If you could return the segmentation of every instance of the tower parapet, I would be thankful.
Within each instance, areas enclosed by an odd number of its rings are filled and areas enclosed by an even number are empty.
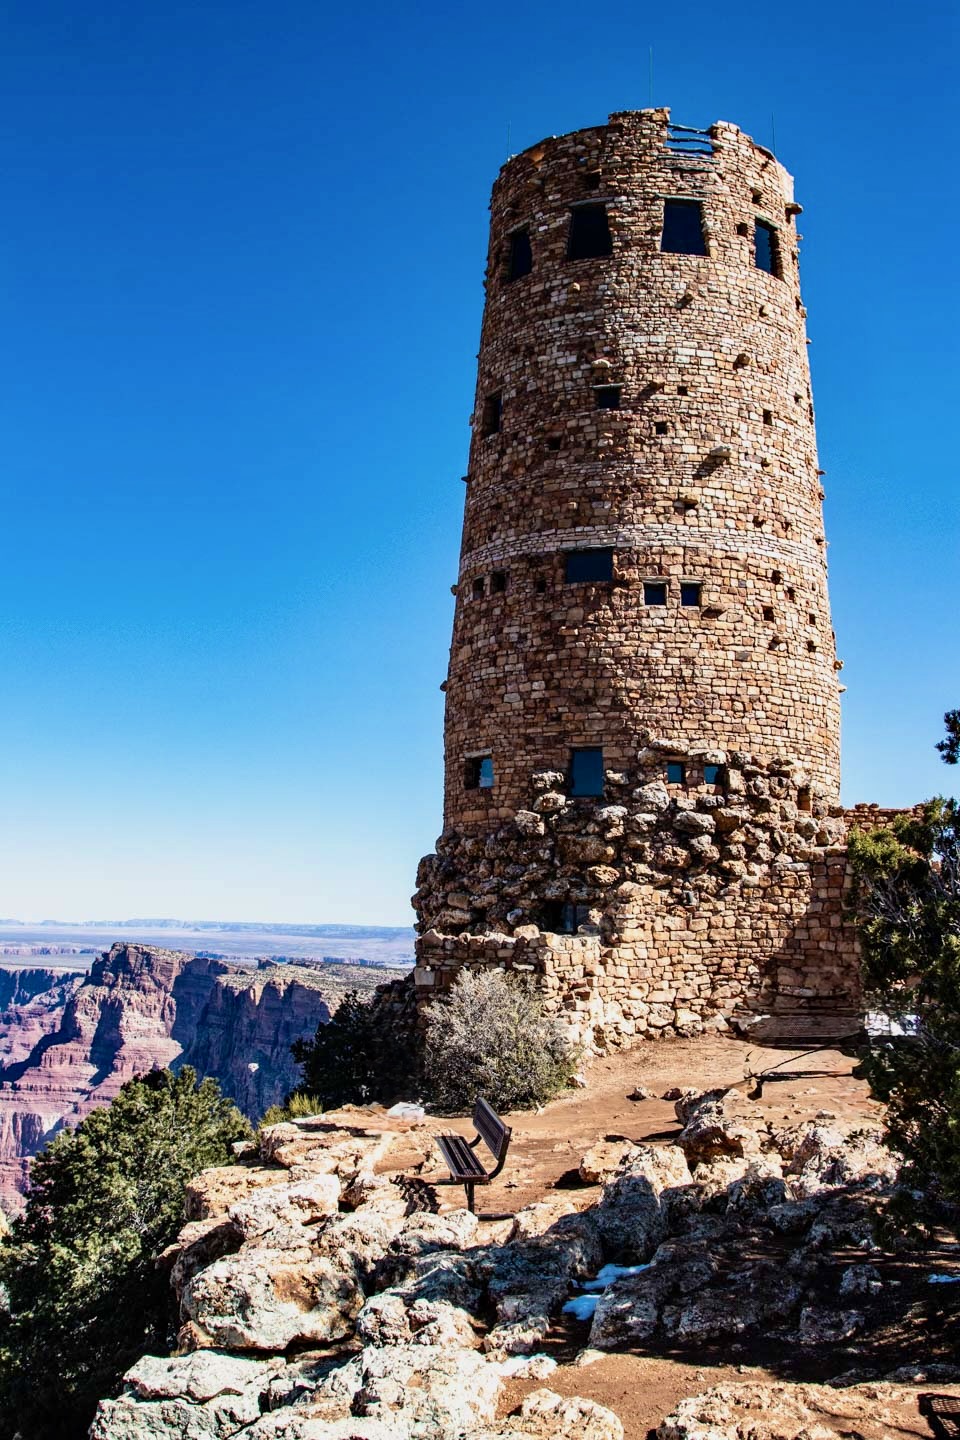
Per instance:
[[[494,187],[482,336],[446,707],[445,834],[419,874],[420,984],[427,991],[451,969],[435,963],[437,948],[475,963],[491,936],[522,941],[535,969],[556,979],[558,953],[589,951],[591,1025],[601,996],[608,1031],[691,1026],[744,1005],[769,1006],[798,991],[854,1003],[853,943],[840,913],[836,848],[844,835],[839,802],[839,688],[826,582],[826,549],[799,270],[793,180],[772,154],[728,123],[700,132],[672,126],[666,109],[614,114],[606,125],[543,141],[506,162]]]

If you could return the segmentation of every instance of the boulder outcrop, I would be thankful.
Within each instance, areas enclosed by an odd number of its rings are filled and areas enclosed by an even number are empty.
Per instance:
[[[609,1176],[600,1195],[543,1199],[493,1227],[464,1210],[416,1211],[390,1172],[408,1171],[433,1154],[429,1125],[358,1107],[268,1128],[238,1166],[205,1172],[191,1184],[185,1230],[165,1257],[179,1312],[178,1354],[168,1360],[149,1356],[130,1369],[119,1397],[101,1402],[91,1440],[449,1440],[623,1440],[621,1420],[593,1400],[537,1389],[510,1416],[501,1417],[506,1379],[521,1373],[542,1381],[555,1363],[538,1351],[565,1308],[580,1318],[589,1353],[649,1348],[696,1355],[759,1341],[837,1369],[838,1348],[866,1327],[885,1290],[875,1230],[877,1212],[897,1184],[895,1166],[876,1136],[847,1122],[801,1122],[776,1129],[737,1094],[681,1094],[677,1108],[685,1127],[676,1146],[624,1145],[618,1158],[605,1151],[588,1162]],[[806,1433],[828,1440],[853,1428],[873,1438],[859,1421],[892,1387],[765,1386],[725,1386],[682,1402],[659,1429],[662,1440],[785,1440]]]

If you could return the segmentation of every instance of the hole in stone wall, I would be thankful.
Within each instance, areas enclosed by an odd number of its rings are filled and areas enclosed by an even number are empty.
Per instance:
[[[513,232],[508,239],[507,281],[511,282],[532,272],[533,264],[532,247],[528,230],[522,229]]]
[[[769,606],[763,606],[763,619],[766,621],[774,621],[775,617],[774,607]]]
[[[669,433],[669,427],[667,422],[659,421],[655,423],[654,429],[656,434],[661,435],[665,435]]]
[[[687,385],[678,385],[676,393],[680,396],[685,396],[689,393]]]
[[[754,241],[754,258],[756,267],[778,278],[782,278],[782,273],[777,232],[773,226],[758,219],[755,224]]]
[[[737,235],[747,238],[749,237],[750,229],[749,225],[744,222],[736,224],[736,231]]]
[[[701,204],[695,201],[665,200],[661,248],[661,252],[706,256],[707,250],[703,233]]]
[[[561,447],[561,438],[558,436],[549,436],[546,440],[546,448],[550,451],[559,451]]]
[[[801,787],[798,791],[797,801],[798,809],[803,812],[810,813],[812,806],[812,799],[810,787]]]
[[[482,434],[485,438],[500,432],[502,419],[502,395],[500,391],[485,397],[482,420]]]
[[[770,579],[773,584],[780,584],[783,579],[783,574],[778,570],[774,570],[770,572]]]
[[[621,387],[616,385],[594,386],[595,405],[597,409],[620,409],[621,397]]]
[[[700,607],[701,601],[702,585],[698,582],[682,582],[680,586],[680,596],[681,606],[688,607]]]
[[[468,757],[465,763],[464,778],[464,784],[467,789],[491,789],[494,782],[494,773],[492,757],[488,752],[487,754]]]
[[[547,588],[547,583],[544,577],[540,576],[535,579],[534,586],[535,592],[539,594],[545,593]]]
[[[475,599],[482,598],[485,593],[485,582],[482,576],[474,579],[472,583],[472,597]]]
[[[565,582],[570,583],[604,582],[613,580],[613,551],[610,547],[569,551],[565,553]]]
[[[813,612],[808,612],[808,623],[812,625],[817,625],[817,615]]]
[[[807,650],[812,653],[817,651],[817,647],[816,643],[812,640],[807,640]]]
[[[601,258],[612,254],[612,242],[607,211],[605,203],[579,205],[571,211],[567,250],[567,259]]]
[[[581,178],[584,188],[589,191],[595,191],[599,189],[601,184],[601,171],[589,171],[582,174]]]
[[[667,783],[678,785],[686,785],[686,767],[684,763],[679,761],[669,761],[666,768],[667,774]]]
[[[576,934],[580,926],[589,923],[590,906],[560,901],[548,901],[543,904],[540,913],[540,928],[549,933],[569,935]]]
[[[763,424],[769,426],[773,424],[773,411],[765,409],[763,412]]]
[[[504,593],[507,587],[507,573],[504,571],[493,571],[490,576],[490,594]]]
[[[786,587],[786,592],[787,598],[791,601],[795,601],[796,596],[796,592],[793,586]]]
[[[656,582],[644,582],[644,605],[649,606],[667,606],[667,583],[658,581]]]
[[[574,748],[570,753],[570,762],[568,776],[568,793],[572,796],[602,796],[604,791],[604,768],[602,747]]]
[[[751,200],[754,205],[760,205],[762,202],[762,191],[754,189],[751,193]]]

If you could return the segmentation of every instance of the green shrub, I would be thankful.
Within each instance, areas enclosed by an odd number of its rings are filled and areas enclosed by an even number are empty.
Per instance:
[[[352,990],[347,993],[330,1021],[319,1026],[313,1040],[297,1040],[292,1047],[293,1056],[301,1066],[303,1084],[297,1088],[320,1102],[324,1108],[335,1108],[341,1104],[392,1100],[410,1092],[417,1083],[416,1061],[407,1036],[398,1026],[390,1023],[376,1000],[364,1001]]]
[[[556,1020],[544,1014],[540,993],[526,980],[513,977],[500,970],[461,971],[447,996],[430,1007],[425,1044],[425,1066],[432,1101],[443,1110],[469,1110],[479,1094],[500,1111],[532,1108],[545,1103],[566,1088],[580,1056]]]
[[[209,1078],[198,1085],[195,1072],[186,1066],[178,1074],[158,1070],[124,1085],[111,1105],[94,1110],[74,1130],[66,1129],[33,1161],[26,1207],[0,1245],[0,1277],[8,1304],[0,1322],[0,1433],[28,1440],[77,1440],[86,1434],[97,1400],[115,1393],[124,1370],[147,1349],[169,1349],[170,1293],[168,1278],[155,1264],[161,1251],[174,1240],[182,1224],[185,1183],[205,1167],[231,1161],[231,1142],[251,1134],[247,1121]]]
[[[916,1030],[914,1038],[873,1046],[862,1067],[875,1094],[886,1103],[886,1138],[906,1159],[908,1180],[923,1194],[960,1206],[960,809],[954,800],[934,799],[916,813],[898,816],[889,827],[851,834],[849,855],[855,881],[855,903],[861,947],[864,993],[867,1005]],[[946,715],[948,738],[938,746],[948,763],[956,763],[959,711]]]
[[[264,1113],[259,1122],[258,1129],[284,1122],[322,1113],[324,1107],[319,1097],[296,1091],[289,1095],[283,1105],[272,1105]]]

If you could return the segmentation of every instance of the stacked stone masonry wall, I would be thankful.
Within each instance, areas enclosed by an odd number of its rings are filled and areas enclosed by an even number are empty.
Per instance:
[[[839,668],[830,618],[822,502],[799,276],[794,182],[771,154],[728,123],[681,142],[666,110],[615,113],[606,125],[547,140],[506,162],[493,189],[484,314],[446,703],[445,833],[418,875],[418,986],[424,995],[445,984],[460,965],[498,959],[533,967],[559,1005],[608,1038],[700,1025],[735,1009],[803,1003],[857,1004],[855,941],[843,916],[844,822],[839,806]],[[704,255],[663,252],[664,204],[671,199],[699,203]],[[570,216],[583,205],[604,207],[611,253],[569,260]],[[601,748],[606,780],[600,797],[569,796],[571,750]],[[610,578],[579,584],[565,578],[570,550],[611,550]],[[559,936],[547,908],[578,905],[579,936]],[[758,225],[773,236],[774,274],[755,263]],[[518,232],[529,242],[529,265],[510,278]],[[684,785],[665,784],[670,760],[687,764]],[[616,387],[617,408],[597,408],[597,387]],[[665,604],[649,604],[651,583],[666,584]],[[696,603],[681,603],[681,584],[700,585]]]

